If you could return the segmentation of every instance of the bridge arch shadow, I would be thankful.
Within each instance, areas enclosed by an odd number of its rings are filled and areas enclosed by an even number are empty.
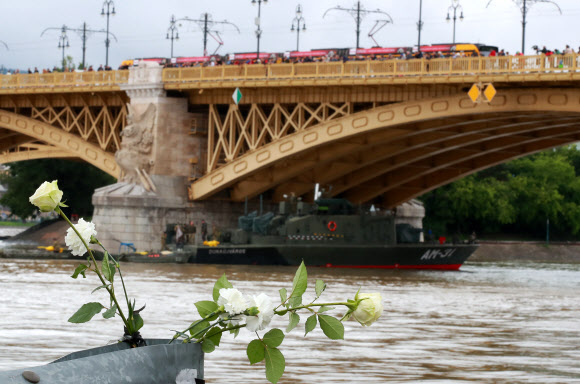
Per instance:
[[[219,191],[228,190],[232,200],[241,201],[269,191],[275,201],[282,200],[284,194],[293,194],[312,200],[314,184],[319,183],[329,189],[331,195],[345,197],[355,203],[376,202],[386,207],[393,207],[438,187],[498,164],[544,150],[580,141],[580,91],[565,88],[529,89],[501,89],[492,103],[475,104],[466,96],[455,96],[387,105],[342,117],[290,135],[248,153],[211,172],[191,185],[191,199],[206,199]]]
[[[15,113],[0,109],[0,127],[6,131],[0,144],[0,163],[46,158],[78,158],[100,169],[114,177],[119,178],[120,169],[115,160],[114,154],[107,152],[96,145],[86,141],[81,137],[64,131],[49,124],[24,116]]]

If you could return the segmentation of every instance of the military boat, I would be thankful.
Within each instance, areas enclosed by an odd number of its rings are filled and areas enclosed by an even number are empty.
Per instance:
[[[477,244],[447,244],[443,242],[421,242],[422,229],[406,224],[396,224],[395,215],[360,210],[345,199],[319,199],[312,205],[302,202],[281,202],[278,214],[270,213],[258,216],[256,212],[240,217],[238,221],[238,228],[221,233],[219,241],[206,241],[204,245],[188,249],[190,255],[188,263],[268,265],[298,265],[303,261],[309,266],[348,268],[421,269],[457,270],[477,248]]]

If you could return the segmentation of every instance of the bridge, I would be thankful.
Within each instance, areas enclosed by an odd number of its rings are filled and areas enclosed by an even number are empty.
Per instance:
[[[147,191],[154,192],[159,186],[155,176],[179,178],[175,188],[183,188],[190,206],[203,201],[241,202],[260,195],[275,203],[290,193],[312,201],[314,183],[320,183],[331,196],[345,197],[355,203],[371,202],[389,209],[438,187],[488,167],[543,150],[580,141],[580,55],[517,56],[440,59],[368,61],[174,68],[138,68],[125,71],[37,74],[0,76],[0,163],[37,158],[80,158],[127,182],[141,183]],[[498,92],[491,102],[473,102],[466,94],[473,85],[493,83]],[[231,95],[237,87],[243,95],[237,106]]]

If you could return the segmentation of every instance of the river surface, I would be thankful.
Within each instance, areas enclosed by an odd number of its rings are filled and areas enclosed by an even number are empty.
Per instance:
[[[363,292],[382,292],[385,310],[378,322],[367,328],[350,321],[345,323],[345,340],[335,341],[327,339],[319,328],[304,337],[304,315],[301,325],[289,334],[280,347],[286,358],[286,371],[280,383],[518,383],[580,383],[580,265],[552,264],[517,264],[467,263],[459,272],[383,271],[309,268],[309,297],[313,296],[314,279],[322,279],[329,285],[323,296],[324,301],[335,301],[353,297],[360,286]],[[99,285],[94,274],[75,280],[69,277],[77,263],[73,260],[62,261],[2,260],[0,264],[0,371],[43,364],[73,351],[100,346],[119,338],[121,332],[120,319],[98,319],[81,325],[67,323],[67,319],[83,304],[90,301],[107,301],[102,291],[90,292]],[[295,267],[136,264],[125,263],[122,267],[130,295],[136,298],[138,307],[145,303],[143,336],[153,338],[168,338],[174,334],[169,330],[184,330],[197,315],[193,302],[211,299],[213,284],[224,272],[232,284],[246,294],[264,293],[278,299],[278,288],[291,289]],[[237,339],[225,333],[219,348],[205,358],[205,377],[208,383],[266,383],[263,363],[251,367],[245,354],[245,347],[255,336],[244,330]],[[276,318],[272,325],[285,329],[287,318]],[[343,311],[338,309],[329,313],[339,316]]]

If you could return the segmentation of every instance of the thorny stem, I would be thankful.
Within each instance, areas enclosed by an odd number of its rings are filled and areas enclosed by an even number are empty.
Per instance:
[[[92,251],[76,228],[60,208],[58,205],[55,209],[56,212],[61,215],[77,235],[82,242],[86,248],[94,265],[95,269],[94,270],[97,275],[101,281],[103,285],[116,305],[120,316],[125,325],[129,331],[133,331],[123,313],[114,293],[107,285],[105,280],[98,269],[98,265]]]
[[[116,267],[119,273],[119,275],[122,285],[128,308],[130,308],[130,305],[128,296],[124,282],[124,280],[121,272],[120,265],[109,252],[109,255],[115,264]],[[104,251],[108,253],[106,249],[98,239],[96,239],[97,243]]]
[[[292,311],[302,309],[308,309],[311,307],[334,306],[338,305],[342,305],[346,306],[350,308],[353,304],[354,303],[342,302],[337,302],[335,303],[325,303],[315,304],[313,303],[296,307],[295,307],[281,311],[276,311],[275,309],[274,313],[278,315],[282,315],[282,312],[285,312],[290,310]]]

